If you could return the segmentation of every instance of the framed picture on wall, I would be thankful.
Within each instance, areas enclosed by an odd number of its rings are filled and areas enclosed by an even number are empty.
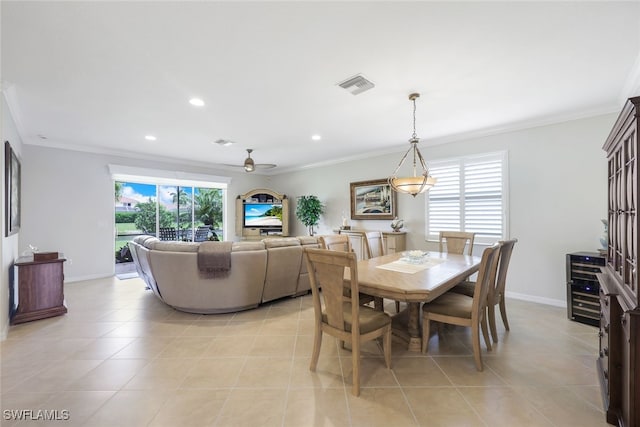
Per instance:
[[[5,141],[5,192],[6,220],[5,235],[9,236],[18,232],[20,225],[20,213],[21,208],[20,201],[20,192],[21,166],[18,158],[8,141]]]
[[[396,211],[397,195],[392,189],[387,179],[379,179],[377,180],[363,181],[350,183],[351,213],[351,219],[355,220],[370,219],[377,219],[381,220],[394,219],[397,215]]]

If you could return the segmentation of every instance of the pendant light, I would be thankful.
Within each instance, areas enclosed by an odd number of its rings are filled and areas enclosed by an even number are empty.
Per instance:
[[[437,180],[429,175],[427,166],[417,146],[419,140],[416,133],[416,99],[421,95],[418,93],[411,93],[408,98],[413,102],[413,132],[412,136],[409,140],[410,144],[409,148],[400,161],[393,174],[389,177],[388,181],[391,186],[396,192],[410,194],[414,197],[418,194],[425,192],[435,185]],[[413,160],[413,176],[405,177],[398,177],[398,173],[400,169],[410,152],[412,152]],[[421,171],[418,175],[418,159]]]

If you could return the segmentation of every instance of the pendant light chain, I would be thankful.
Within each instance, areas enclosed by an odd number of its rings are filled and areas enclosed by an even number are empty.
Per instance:
[[[414,96],[412,100],[413,102],[413,130],[412,139],[416,139],[417,138],[416,127],[416,99]]]

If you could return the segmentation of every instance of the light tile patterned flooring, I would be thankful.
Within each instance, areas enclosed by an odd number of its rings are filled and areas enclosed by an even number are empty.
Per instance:
[[[478,426],[606,426],[596,374],[597,328],[568,321],[564,309],[514,300],[507,301],[512,332],[506,333],[499,320],[500,341],[491,353],[484,351],[485,371],[475,371],[468,329],[448,327],[431,337],[429,355],[407,352],[401,342],[394,341],[391,371],[385,368],[379,342],[365,344],[361,373],[362,393],[358,399],[351,394],[351,353],[340,348],[332,337],[324,337],[317,373],[308,371],[312,342],[313,310],[310,296],[284,299],[251,311],[220,315],[196,315],[178,312],[161,303],[138,279],[122,280],[113,278],[65,284],[68,315],[10,327],[8,339],[1,343],[1,426],[28,425],[136,427],[145,426]],[[68,421],[14,421],[6,410],[32,410],[31,418],[38,418],[39,410],[58,411],[59,418],[69,413]],[[396,311],[391,301],[386,308]]]

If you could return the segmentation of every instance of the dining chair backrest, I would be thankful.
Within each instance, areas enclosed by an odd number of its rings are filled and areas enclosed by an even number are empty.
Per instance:
[[[475,233],[467,232],[463,232],[443,231],[439,233],[439,251],[448,253],[470,255],[472,254]]]
[[[205,241],[208,239],[208,235],[211,229],[207,226],[199,226],[196,230],[195,237],[194,241],[199,242]]]
[[[165,241],[172,241],[177,239],[177,233],[176,228],[172,227],[160,227],[159,230],[159,239]]]
[[[385,255],[384,243],[383,238],[382,232],[378,231],[370,231],[364,233],[364,238],[365,256],[369,259]]]
[[[504,296],[506,285],[506,279],[508,268],[515,243],[517,242],[517,238],[500,242],[501,246],[499,260],[499,265],[495,284],[495,288],[491,296],[489,303],[498,304]]]
[[[324,317],[321,321],[339,330],[345,330],[345,323],[343,305],[345,298],[343,290],[344,286],[344,272],[346,267],[350,268],[352,319],[357,319],[359,315],[357,267],[356,253],[319,249],[308,249],[304,251],[307,255],[308,269],[310,276],[313,303],[317,317],[321,311],[320,307],[324,307]],[[352,325],[352,335],[356,336],[360,332],[353,329],[358,329],[358,325]],[[318,292],[321,284],[322,292]]]
[[[498,270],[494,288],[488,293],[487,310],[488,320],[491,333],[494,342],[498,342],[498,335],[496,321],[495,305],[499,305],[500,313],[506,331],[510,330],[506,309],[505,293],[507,272],[514,246],[518,239],[512,239],[500,242],[501,246]]]
[[[332,235],[320,236],[319,240],[321,248],[329,250],[345,252],[352,252],[352,247],[348,235],[342,234],[338,234],[336,235]]]
[[[473,300],[472,317],[476,316],[479,320],[483,316],[488,302],[488,294],[495,285],[499,261],[501,244],[497,243],[492,246],[484,250],[482,255],[480,267],[475,285]]]

